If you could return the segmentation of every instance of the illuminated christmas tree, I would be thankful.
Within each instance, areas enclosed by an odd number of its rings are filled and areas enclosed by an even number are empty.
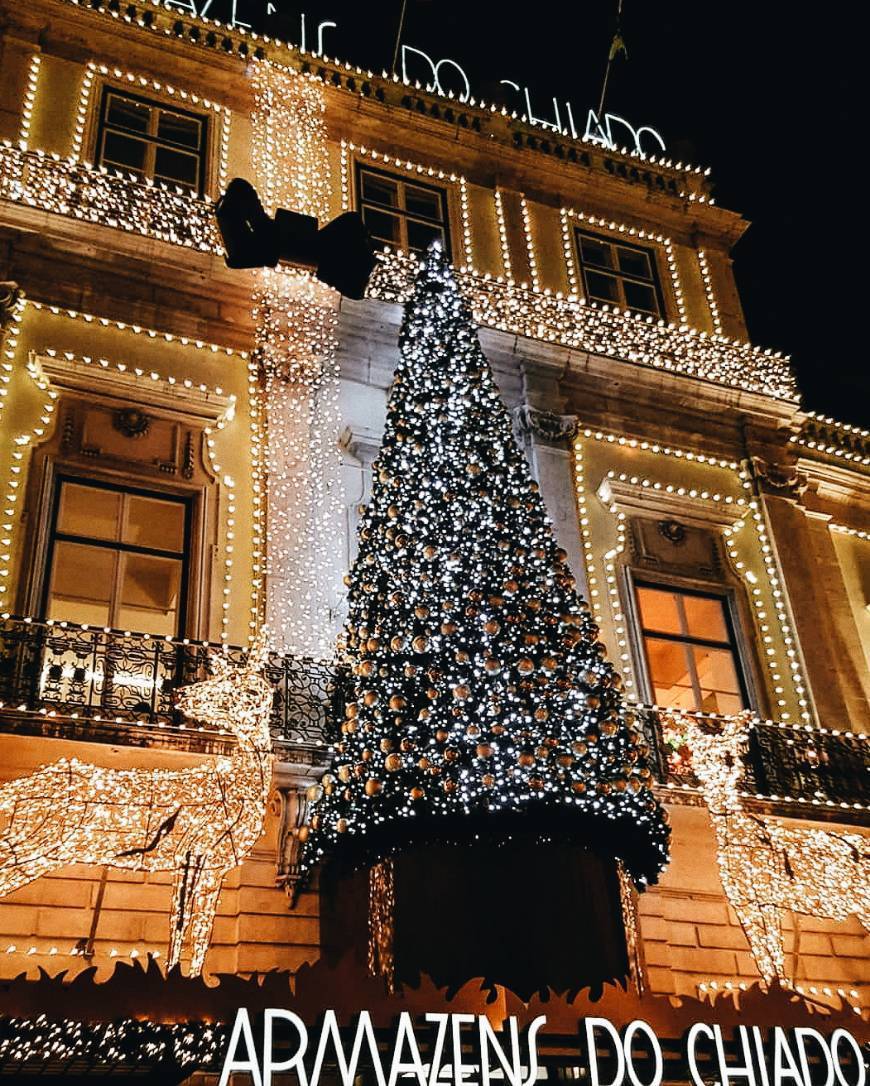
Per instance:
[[[382,448],[373,469],[372,497],[359,523],[359,552],[349,577],[349,615],[343,640],[354,683],[334,757],[307,831],[305,866],[333,857],[358,868],[424,843],[501,843],[520,837],[582,846],[617,861],[638,885],[655,879],[666,861],[669,834],[664,813],[651,792],[644,739],[621,700],[621,678],[607,660],[588,606],[578,598],[564,551],[557,546],[539,489],[518,446],[471,317],[439,246],[426,255],[406,310],[400,340],[401,358],[392,387]]]

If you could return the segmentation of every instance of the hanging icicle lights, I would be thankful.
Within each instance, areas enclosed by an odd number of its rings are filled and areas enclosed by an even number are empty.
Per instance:
[[[341,599],[340,570],[324,556],[336,536],[341,512],[338,403],[339,371],[336,356],[337,295],[308,273],[279,266],[257,272],[253,303],[261,378],[261,415],[265,428],[264,467],[268,482],[266,530],[266,614],[276,649],[319,658],[332,656],[335,634],[330,619]],[[253,156],[258,187],[270,212],[279,207],[316,217],[322,225],[329,217],[329,175],[322,86],[311,77],[261,61],[251,69],[256,103],[253,115]]]

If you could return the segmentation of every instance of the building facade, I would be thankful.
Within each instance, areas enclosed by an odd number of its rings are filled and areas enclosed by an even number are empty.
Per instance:
[[[863,835],[868,821],[866,726],[870,690],[870,434],[802,410],[787,358],[749,343],[729,257],[747,222],[715,202],[708,170],[557,133],[489,105],[460,100],[160,6],[111,0],[0,0],[0,281],[4,281],[0,446],[3,512],[0,540],[0,774],[7,781],[65,757],[112,769],[186,769],[234,755],[228,729],[185,724],[173,704],[176,690],[202,676],[209,647],[223,646],[237,660],[264,618],[276,637],[268,672],[277,692],[272,721],[276,766],[263,835],[223,886],[205,971],[246,975],[275,968],[293,971],[319,957],[317,888],[296,885],[308,790],[325,769],[337,679],[330,652],[343,615],[342,575],[353,557],[357,509],[368,493],[415,255],[440,238],[473,305],[484,346],[575,574],[652,742],[657,787],[671,814],[674,847],[666,876],[638,899],[640,968],[648,991],[685,996],[781,974],[819,1001],[860,1005],[870,961],[855,885],[842,883],[836,864],[807,877],[783,903],[782,963],[761,962],[720,875],[741,835],[774,818],[799,854],[810,832]],[[77,864],[65,860],[0,900],[0,976],[95,968],[106,978],[119,960],[167,954],[172,874]],[[359,209],[381,253],[365,300],[345,300],[304,278],[226,269],[212,205],[235,175],[254,181],[267,202],[328,217]],[[739,718],[745,731],[742,773],[696,765],[699,729]],[[716,816],[733,800],[742,811],[718,837]]]

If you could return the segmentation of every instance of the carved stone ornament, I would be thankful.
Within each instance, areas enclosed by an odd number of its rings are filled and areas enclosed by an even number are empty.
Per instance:
[[[791,465],[784,466],[769,462],[760,457],[753,457],[753,462],[757,476],[762,483],[770,490],[782,494],[798,497],[807,489],[808,481],[806,475]]]
[[[549,442],[559,442],[571,440],[576,434],[578,423],[577,415],[560,415],[552,412],[542,411],[524,405],[514,410],[515,421],[522,433],[535,436]]]
[[[23,292],[16,282],[9,281],[2,281],[0,284],[0,332],[4,329],[11,319],[14,312],[19,301],[23,295]]]
[[[672,520],[662,520],[657,523],[657,528],[660,535],[671,544],[678,546],[684,543],[686,538],[686,530],[684,526],[676,521]]]
[[[137,408],[122,408],[115,411],[113,417],[113,425],[115,429],[126,437],[133,439],[138,439],[147,435],[151,425],[151,417]]]

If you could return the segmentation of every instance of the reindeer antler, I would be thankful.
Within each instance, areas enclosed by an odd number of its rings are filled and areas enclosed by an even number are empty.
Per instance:
[[[262,625],[258,631],[248,652],[247,665],[249,669],[260,671],[266,666],[271,649],[270,642],[270,628],[266,625]]]

